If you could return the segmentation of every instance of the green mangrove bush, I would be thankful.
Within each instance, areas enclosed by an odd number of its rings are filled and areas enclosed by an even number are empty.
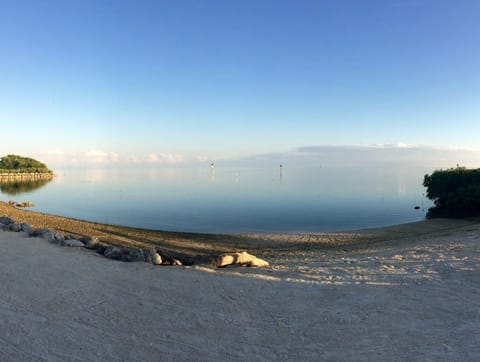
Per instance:
[[[32,158],[24,157],[17,155],[8,155],[0,158],[0,173],[52,173],[45,164]]]
[[[470,169],[458,167],[445,170],[436,170],[430,175],[425,175],[423,185],[427,188],[426,192],[426,196],[433,201],[435,206],[429,209],[426,217],[460,217],[480,215],[480,169]]]

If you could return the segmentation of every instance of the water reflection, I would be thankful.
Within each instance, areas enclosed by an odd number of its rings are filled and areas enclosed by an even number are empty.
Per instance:
[[[19,194],[24,193],[30,192],[41,188],[53,180],[51,179],[47,179],[15,180],[0,180],[0,192],[7,195],[11,196],[15,196]]]
[[[395,168],[352,168],[302,167],[277,163],[268,167],[229,167],[215,161],[202,167],[92,170],[70,170],[58,173],[52,184],[38,192],[29,200],[38,205],[34,210],[94,221],[154,229],[182,231],[226,233],[271,232],[311,232],[358,229],[421,220],[425,214],[413,208],[417,205],[424,209],[424,190],[421,180],[425,173],[424,169],[399,170]],[[0,185],[1,192],[13,195],[39,188],[49,181],[35,181],[36,186],[30,188],[17,182]]]
[[[211,171],[210,176],[210,180],[212,184],[215,183],[215,166],[213,160],[210,165]]]

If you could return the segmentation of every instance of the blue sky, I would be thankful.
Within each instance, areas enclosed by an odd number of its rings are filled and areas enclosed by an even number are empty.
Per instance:
[[[439,148],[465,148],[478,150],[480,121],[480,0],[378,0],[212,1],[0,0],[0,123],[2,131],[0,154],[19,153],[59,162],[77,161],[178,163],[187,161],[242,157],[257,154],[286,152],[308,146],[364,146],[392,144]]]

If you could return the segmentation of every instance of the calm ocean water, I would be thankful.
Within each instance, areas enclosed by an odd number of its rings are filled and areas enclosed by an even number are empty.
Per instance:
[[[170,168],[114,170],[101,169],[89,170],[56,170],[57,178],[44,185],[17,186],[0,184],[0,200],[30,201],[36,204],[32,210],[103,223],[127,225],[135,227],[178,231],[220,233],[280,233],[338,231],[383,226],[425,219],[426,209],[432,204],[422,196],[425,191],[422,182],[424,174],[431,172],[431,168],[364,168],[308,167],[230,168],[217,166],[214,171],[210,167],[196,168]],[[420,210],[414,210],[414,206],[420,206]]]

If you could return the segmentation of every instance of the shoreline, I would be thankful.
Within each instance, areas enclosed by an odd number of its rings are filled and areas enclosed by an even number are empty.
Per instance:
[[[400,243],[404,240],[448,234],[469,226],[478,224],[480,219],[434,219],[383,227],[341,232],[302,233],[290,234],[214,234],[164,231],[105,224],[75,219],[28,210],[19,209],[0,200],[0,216],[7,216],[20,223],[26,223],[36,229],[50,229],[56,232],[81,237],[95,238],[105,245],[128,248],[146,248],[159,247],[169,252],[193,256],[211,256],[225,253],[246,251],[260,257],[275,260],[279,257],[290,254],[309,253],[313,255],[319,251],[345,248],[350,249],[361,249],[380,243]]]
[[[23,180],[28,179],[26,180],[47,179],[53,178],[56,176],[55,175],[52,171],[51,173],[45,172],[24,172],[26,173],[18,172],[0,172],[0,181],[2,181],[19,180],[17,179]]]

